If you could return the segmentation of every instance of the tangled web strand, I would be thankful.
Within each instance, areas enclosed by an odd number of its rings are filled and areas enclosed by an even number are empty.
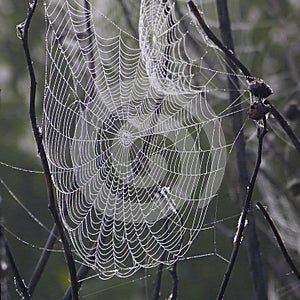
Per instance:
[[[226,74],[221,71],[224,66],[221,61],[217,50],[207,43],[207,38],[191,20],[188,13],[177,16],[174,3],[164,0],[141,0],[138,40],[124,31],[100,12],[100,8],[87,1],[54,0],[45,2],[47,25],[46,43],[47,65],[43,114],[43,129],[44,143],[56,191],[60,214],[73,246],[83,263],[96,270],[101,278],[107,279],[115,275],[122,277],[130,276],[140,268],[150,268],[160,263],[171,264],[185,255],[194,239],[201,230],[209,203],[216,194],[223,178],[227,157],[227,150],[233,144],[226,141],[222,128],[226,116],[230,114],[228,107],[224,106],[224,91],[226,84]],[[197,52],[190,45],[194,42],[197,35]]]

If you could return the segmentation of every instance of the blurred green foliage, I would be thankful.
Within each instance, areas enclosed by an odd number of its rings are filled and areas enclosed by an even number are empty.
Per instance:
[[[2,200],[0,204],[0,213],[4,218],[7,238],[21,272],[27,283],[32,273],[48,235],[47,231],[37,224],[13,198],[11,192],[49,229],[52,225],[52,220],[47,208],[47,199],[43,175],[15,169],[13,166],[30,170],[41,170],[36,148],[31,131],[28,110],[29,81],[21,43],[16,34],[16,26],[25,19],[27,8],[27,1],[12,0],[0,2],[0,138],[0,178],[9,186],[10,192],[0,184],[0,193]],[[299,35],[300,21],[299,17],[300,7],[299,1],[260,0],[248,1],[233,0],[229,2],[237,53],[257,77],[261,77],[272,86],[274,93],[272,100],[283,112],[293,99],[299,107],[300,75],[300,40]],[[268,201],[272,213],[280,219],[279,225],[286,239],[287,243],[299,263],[300,243],[298,235],[300,226],[299,195],[291,195],[288,190],[288,181],[299,178],[300,160],[275,122],[270,119],[270,128],[265,147],[263,170],[254,201],[265,199],[266,194],[278,196],[272,201],[282,201],[291,200],[292,204],[284,204],[285,210],[276,210],[276,205]],[[239,213],[237,179],[235,167],[233,163],[226,172],[225,181],[221,189],[217,207],[213,206],[209,209],[207,223],[218,219],[224,220],[209,231],[204,231],[191,249],[191,256],[201,253],[217,253],[228,258],[232,245],[231,241]],[[179,286],[179,299],[214,299],[227,264],[216,255],[182,261],[178,263]],[[145,299],[150,295],[155,275],[155,270],[139,271],[134,277],[122,280],[118,279],[103,282],[98,279],[88,280],[83,286],[82,295],[91,295],[86,299]],[[288,270],[276,246],[270,242],[272,238],[260,215],[257,215],[259,226],[262,230],[260,236],[269,282],[275,282],[275,296],[280,296],[280,287],[287,288],[287,292],[279,299],[296,299],[298,285],[289,282],[291,275],[285,275]],[[68,275],[62,252],[56,252],[51,255],[50,261],[38,287],[34,299],[48,300],[59,299],[68,284]],[[44,73],[44,25],[43,6],[41,1],[30,28],[30,46],[38,81],[37,109],[39,122],[41,119]],[[251,279],[251,272],[247,264],[246,250],[242,248],[225,299],[253,299]],[[249,122],[246,131],[249,168],[252,169],[255,156],[256,140],[250,137],[255,133],[255,125]],[[216,7],[208,1],[210,9],[207,14],[213,30],[217,33]],[[172,285],[169,272],[164,272],[162,294],[166,298]],[[108,12],[113,12],[117,20],[122,14],[120,4],[116,1],[110,1]],[[17,299],[11,274],[9,285],[12,299]],[[299,117],[290,122],[299,135]],[[281,267],[279,275],[272,264],[275,260]],[[123,15],[123,26],[126,27],[126,19]],[[229,159],[234,162],[234,154]],[[291,284],[296,289],[296,293],[291,288]],[[264,186],[271,188],[264,191]],[[16,236],[11,235],[9,231],[13,232]],[[62,249],[58,243],[57,249]]]

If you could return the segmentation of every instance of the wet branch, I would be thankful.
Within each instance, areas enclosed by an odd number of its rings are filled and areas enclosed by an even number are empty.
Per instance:
[[[238,67],[247,78],[249,82],[256,80],[255,79],[250,72],[246,66],[235,56],[234,52],[226,47],[210,29],[202,17],[200,12],[198,8],[192,0],[190,0],[188,3],[190,9],[193,14],[196,18],[199,24],[207,36],[215,45],[219,47],[228,58]]]
[[[30,109],[29,113],[33,132],[44,171],[46,180],[48,197],[49,205],[48,205],[51,212],[62,242],[64,249],[65,256],[67,263],[69,271],[72,288],[72,294],[73,300],[78,300],[78,285],[76,275],[76,270],[74,261],[69,243],[65,235],[62,223],[60,219],[58,209],[56,205],[51,176],[50,170],[42,141],[42,134],[37,123],[36,112],[35,108],[36,88],[37,83],[30,53],[28,39],[30,23],[36,8],[37,4],[37,0],[35,0],[29,4],[28,12],[26,20],[22,24],[17,27],[19,35],[22,41],[30,78]]]
[[[163,263],[160,263],[158,266],[156,274],[156,279],[154,285],[154,287],[151,300],[158,300],[160,295],[160,290],[162,277],[163,267],[164,266]]]

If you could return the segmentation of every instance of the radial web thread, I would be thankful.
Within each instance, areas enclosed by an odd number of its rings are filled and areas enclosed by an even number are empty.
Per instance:
[[[128,33],[101,12],[102,7],[97,7],[88,1],[54,0],[45,2],[47,26],[46,40],[47,66],[43,113],[43,133],[44,143],[55,187],[60,214],[73,246],[82,263],[96,270],[101,278],[108,279],[115,275],[121,277],[129,276],[141,268],[153,267],[162,262],[167,265],[172,264],[186,254],[193,241],[201,230],[209,203],[216,196],[222,180],[227,160],[227,154],[234,142],[223,130],[234,108],[234,104],[230,107],[227,100],[227,76],[224,59],[219,51],[210,43],[205,35],[192,19],[184,4],[178,8],[172,1],[160,0],[142,0],[140,4],[139,37]],[[250,101],[245,78],[237,76],[240,83],[241,101]]]

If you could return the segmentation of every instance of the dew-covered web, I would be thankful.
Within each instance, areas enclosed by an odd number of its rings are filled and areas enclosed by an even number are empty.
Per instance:
[[[46,42],[47,66],[43,113],[43,139],[55,187],[60,215],[76,252],[82,262],[96,270],[100,277],[106,279],[115,275],[119,277],[129,276],[141,268],[150,268],[162,262],[169,265],[188,255],[189,249],[202,228],[209,205],[217,194],[223,178],[228,154],[235,142],[228,130],[231,114],[236,111],[235,101],[250,102],[246,79],[238,75],[240,96],[229,106],[227,99],[228,95],[226,66],[222,54],[210,41],[194,21],[185,4],[178,5],[166,0],[141,0],[137,32],[139,37],[122,29],[120,25],[103,14],[104,2],[93,4],[88,1],[54,0],[45,2],[47,26]]]

